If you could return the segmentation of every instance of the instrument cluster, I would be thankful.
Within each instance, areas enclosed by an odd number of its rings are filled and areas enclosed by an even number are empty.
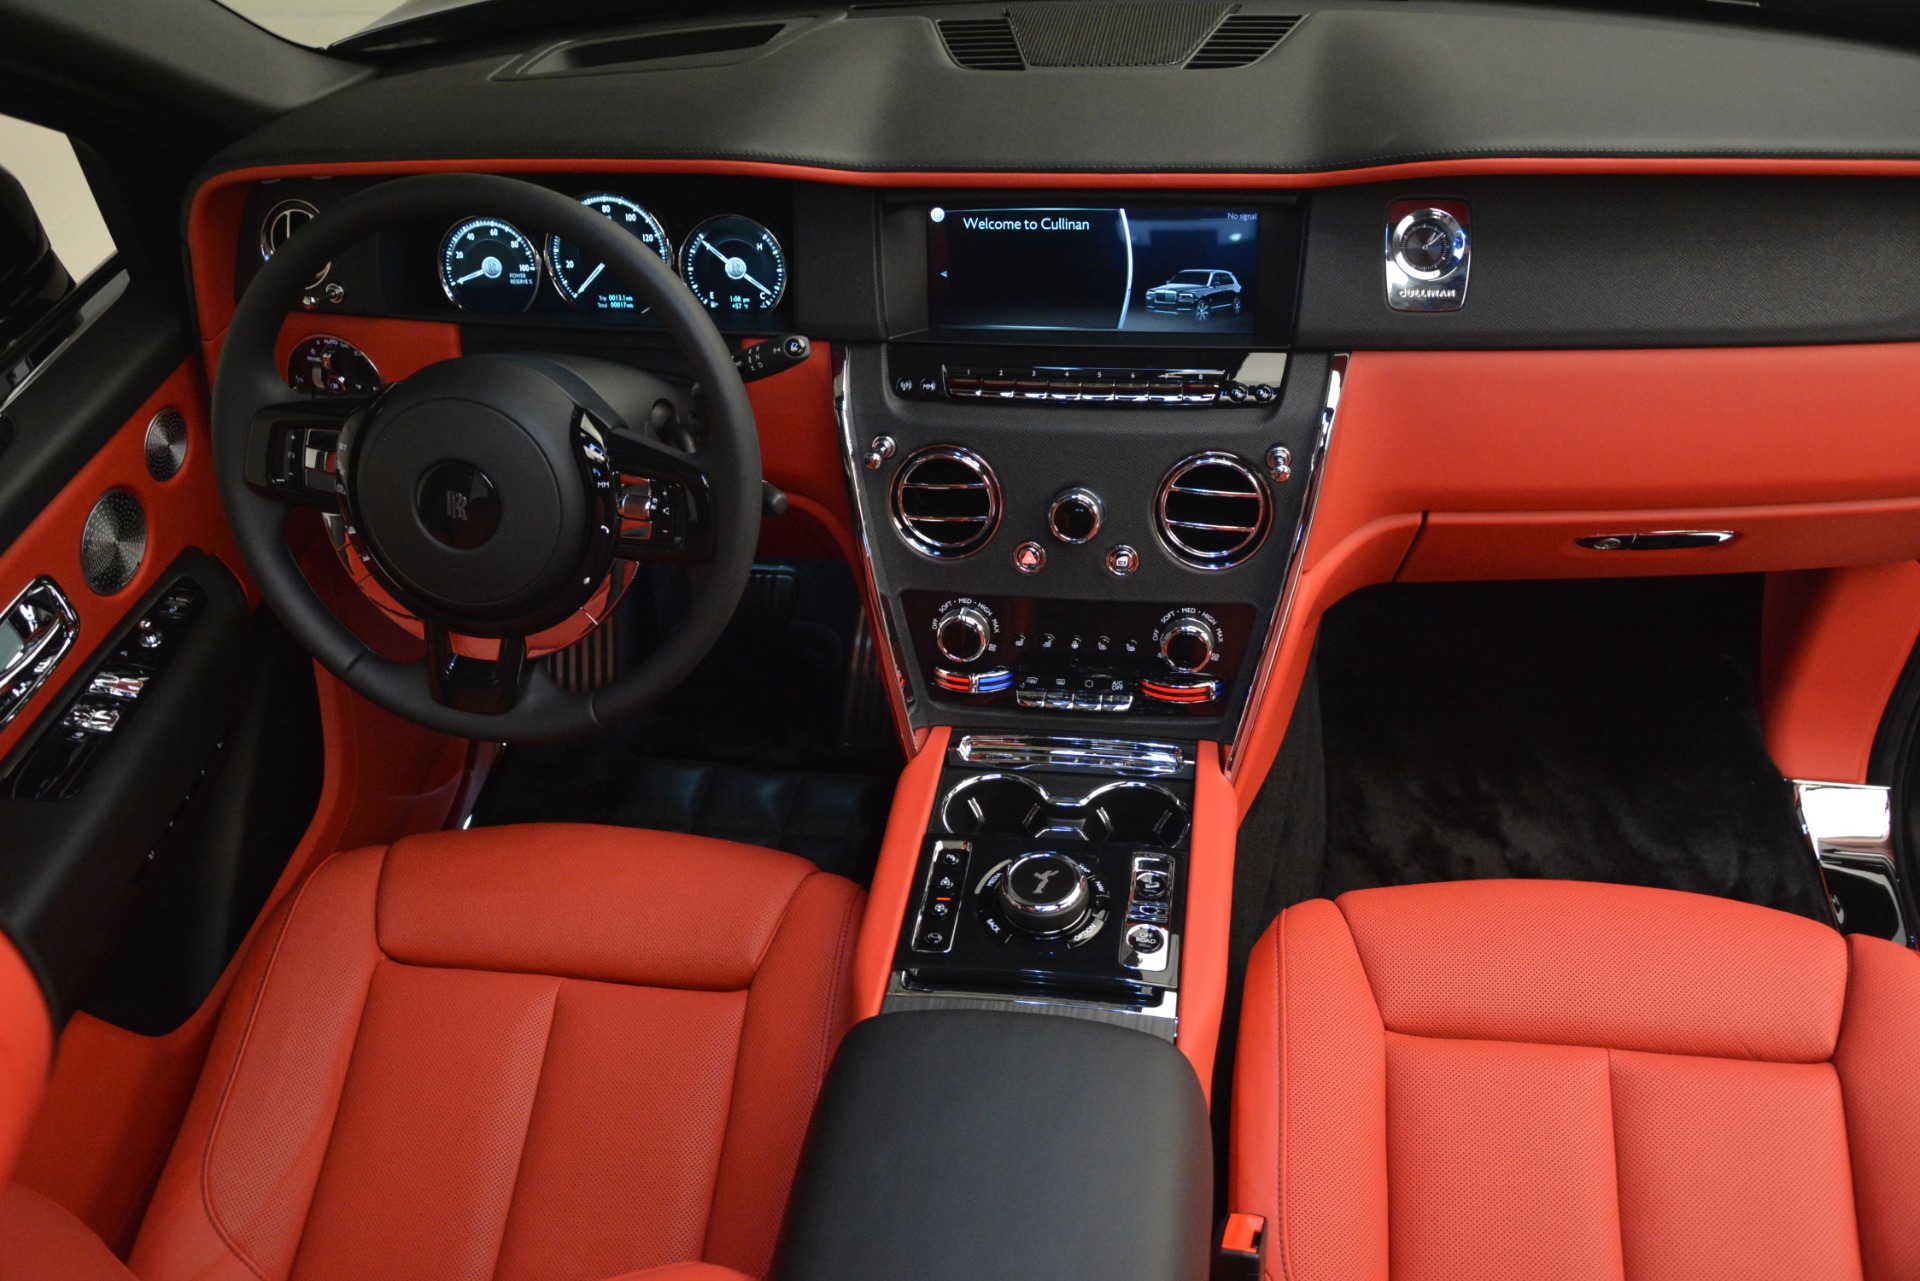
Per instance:
[[[539,243],[514,225],[495,217],[477,216],[457,222],[442,235],[437,258],[438,281],[448,300],[465,312],[510,313],[528,311],[540,293],[544,279],[571,307],[584,312],[645,312],[649,309],[607,263],[552,234]],[[689,229],[677,250],[663,221],[654,212],[625,195],[599,191],[581,197],[581,202],[628,231],[677,271],[682,281],[709,310],[740,317],[772,313],[786,292],[787,273],[785,252],[773,230],[745,215],[725,214],[708,217]]]
[[[396,227],[341,255],[310,287],[302,306],[313,312],[502,322],[657,326],[633,286],[607,263],[542,228],[521,227],[482,208],[448,225]],[[792,198],[785,184],[719,177],[602,175],[534,179],[578,200],[628,232],[659,257],[726,330],[770,333],[788,324],[790,259],[784,240],[791,226]],[[260,233],[244,242],[235,283],[240,289],[286,239],[337,199],[368,184],[356,178],[264,182],[253,194],[249,217]]]

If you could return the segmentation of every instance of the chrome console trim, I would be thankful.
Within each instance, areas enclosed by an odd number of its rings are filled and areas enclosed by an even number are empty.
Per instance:
[[[1085,770],[1142,778],[1178,776],[1192,764],[1186,749],[1175,743],[1112,738],[1042,737],[1008,734],[975,733],[961,735],[951,753],[956,763],[971,766],[990,766],[1014,770],[1031,769]]]
[[[1332,356],[1317,436],[1308,465],[1301,513],[1289,552],[1279,604],[1270,622],[1259,661],[1239,714],[1235,737],[1226,750],[1225,771],[1229,779],[1236,778],[1253,720],[1252,712],[1261,704],[1273,678],[1280,651],[1288,629],[1315,516],[1325,464],[1337,417],[1349,356],[1343,353]]]
[[[1883,786],[1845,784],[1793,779],[1796,804],[1802,826],[1831,894],[1831,879],[1836,876],[1868,880],[1884,891],[1893,903],[1897,925],[1892,941],[1910,947],[1920,946],[1913,921],[1907,919],[1901,875],[1893,855],[1890,789]],[[1836,918],[1841,911],[1835,899]],[[1844,919],[1837,922],[1844,930]]]
[[[882,652],[876,656],[881,665],[887,698],[906,759],[911,759],[919,751],[910,716],[911,689],[902,648],[889,604],[876,579],[870,534],[873,524],[862,492],[861,475],[865,450],[858,447],[848,401],[849,368],[853,353],[842,345],[832,347],[835,366],[833,408],[840,435],[842,462],[860,564],[856,568],[863,586],[872,626],[880,634]]]
[[[1017,1012],[1062,1015],[1137,1027],[1173,1041],[1178,1027],[1178,992],[1159,988],[1156,1001],[1134,1005],[1032,993],[979,991],[910,986],[904,971],[892,971],[882,1004],[883,1014],[918,1009],[1002,1009]]]

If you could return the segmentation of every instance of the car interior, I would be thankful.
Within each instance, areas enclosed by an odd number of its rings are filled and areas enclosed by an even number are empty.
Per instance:
[[[1920,125],[1920,14],[1895,0],[727,0],[0,1],[0,1281],[1437,1281],[1920,1280]],[[60,199],[23,138],[72,174]]]

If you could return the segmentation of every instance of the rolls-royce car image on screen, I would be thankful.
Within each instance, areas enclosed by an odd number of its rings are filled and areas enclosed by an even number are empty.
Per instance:
[[[0,1281],[1920,1281],[1920,9],[1878,0],[896,0],[801,6],[786,0],[0,0]]]
[[[1191,269],[1178,272],[1162,285],[1146,290],[1145,299],[1147,307],[1158,310],[1189,311],[1196,322],[1203,323],[1216,311],[1239,312],[1241,305],[1241,286],[1232,272]]]

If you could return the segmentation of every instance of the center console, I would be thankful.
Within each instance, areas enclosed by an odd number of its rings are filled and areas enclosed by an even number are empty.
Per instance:
[[[1176,1033],[1192,826],[1194,762],[1192,748],[1171,742],[965,734],[954,739],[922,846],[882,1011],[970,1008],[1053,1012],[1132,1026],[1172,1041]]]
[[[887,343],[843,346],[835,399],[853,505],[903,735],[948,725],[950,748],[901,921],[882,1009],[1043,1011],[1135,1027],[1172,1041],[1179,1027],[1197,764],[1233,741],[1268,667],[1309,518],[1335,377],[1329,356],[1290,351],[1300,241],[1297,208],[1285,194],[1214,193],[1157,197],[951,192],[885,196],[881,227]]]

